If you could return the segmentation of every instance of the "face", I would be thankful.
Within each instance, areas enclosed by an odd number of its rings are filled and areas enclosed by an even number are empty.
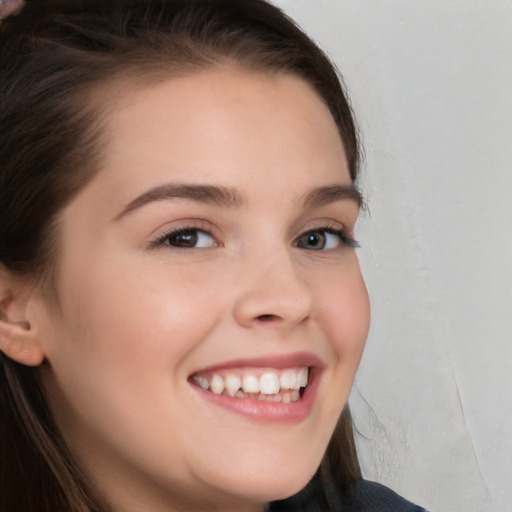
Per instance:
[[[292,495],[306,484],[318,466],[347,397],[362,353],[369,323],[369,304],[354,248],[353,231],[359,210],[337,128],[326,106],[308,84],[292,76],[222,70],[178,78],[126,95],[109,118],[109,140],[100,172],[60,214],[61,249],[56,286],[60,307],[51,311],[42,298],[38,312],[41,337],[47,362],[42,370],[50,405],[65,439],[95,483],[119,510],[174,510],[187,503],[192,510],[217,502],[222,510],[257,510],[264,502]]]

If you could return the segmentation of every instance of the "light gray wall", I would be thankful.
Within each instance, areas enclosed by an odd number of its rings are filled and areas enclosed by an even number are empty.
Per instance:
[[[339,66],[348,85],[365,136],[367,163],[362,188],[368,196],[371,214],[360,220],[361,261],[372,299],[373,321],[367,349],[351,396],[365,476],[382,482],[435,512],[512,512],[512,22],[512,0],[275,0],[323,46]]]

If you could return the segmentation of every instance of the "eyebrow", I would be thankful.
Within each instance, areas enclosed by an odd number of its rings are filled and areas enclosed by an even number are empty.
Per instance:
[[[360,208],[364,206],[363,196],[355,186],[353,183],[349,185],[335,185],[319,187],[312,190],[305,194],[302,200],[302,203],[305,208],[314,208],[326,205],[341,200],[348,200],[355,201]]]
[[[113,220],[118,220],[137,209],[154,202],[178,199],[185,199],[230,208],[240,208],[247,204],[248,200],[241,192],[234,188],[212,185],[171,183],[152,188],[127,204]],[[315,188],[306,193],[301,200],[303,208],[313,208],[323,206],[341,200],[351,200],[356,202],[360,208],[364,203],[361,193],[352,185],[333,185]]]
[[[237,189],[221,186],[194,184],[173,184],[171,183],[153,188],[139,196],[129,203],[114,219],[117,220],[139,208],[153,202],[176,199],[187,199],[203,203],[212,204],[224,207],[239,208],[247,203],[247,199]]]

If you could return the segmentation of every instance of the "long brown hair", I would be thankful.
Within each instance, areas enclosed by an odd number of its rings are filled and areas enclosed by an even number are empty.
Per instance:
[[[311,84],[330,109],[343,142],[352,179],[357,180],[360,162],[360,153],[354,119],[339,75],[325,54],[279,9],[262,0],[29,0],[23,11],[0,25],[1,54],[0,59],[0,264],[10,272],[50,280],[52,268],[58,265],[58,231],[55,221],[61,209],[98,171],[103,140],[102,118],[115,103],[114,95],[103,94],[98,101],[98,92],[115,83],[128,88],[156,82],[178,74],[193,73],[228,64],[245,69],[295,74]],[[39,381],[38,370],[20,365],[0,353],[0,511],[5,512],[107,511],[106,505],[97,497],[54,425]],[[339,509],[342,485],[361,478],[354,442],[350,412],[345,408],[317,474],[306,489],[290,499],[270,504],[273,510]]]

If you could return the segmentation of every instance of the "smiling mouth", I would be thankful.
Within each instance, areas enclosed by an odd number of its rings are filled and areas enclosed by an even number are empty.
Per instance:
[[[214,394],[239,399],[251,399],[260,401],[289,403],[296,402],[300,399],[308,386],[310,370],[307,366],[277,369],[271,368],[245,368],[214,371],[194,374],[190,377],[190,381],[201,388]]]

